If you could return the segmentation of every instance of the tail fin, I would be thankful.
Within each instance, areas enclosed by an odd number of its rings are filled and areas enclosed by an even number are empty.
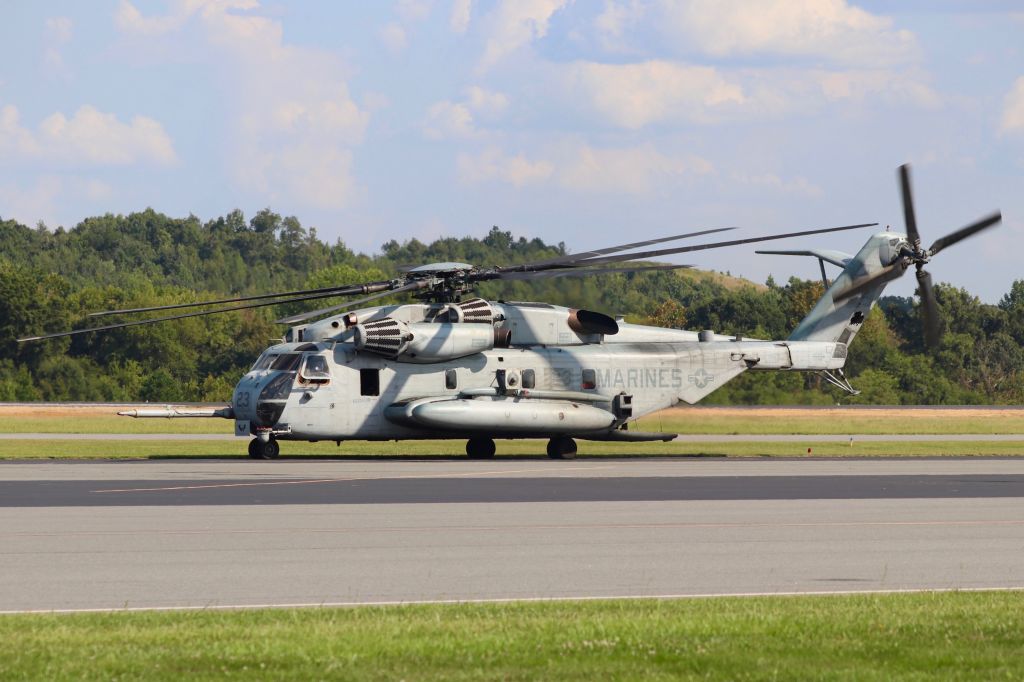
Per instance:
[[[799,341],[822,341],[848,344],[853,340],[871,309],[883,292],[886,282],[880,282],[876,286],[838,302],[833,301],[833,295],[848,286],[854,281],[875,273],[892,262],[899,252],[899,244],[907,239],[903,235],[891,232],[882,232],[872,236],[856,256],[848,260],[842,273],[838,276],[815,306],[792,333],[788,340]]]

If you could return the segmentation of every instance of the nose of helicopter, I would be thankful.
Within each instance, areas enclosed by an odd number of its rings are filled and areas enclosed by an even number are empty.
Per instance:
[[[253,371],[246,375],[236,386],[233,394],[232,403],[236,419],[251,421],[255,426],[272,427],[279,421],[284,410],[295,378],[295,372],[271,371]]]
[[[296,372],[279,371],[273,372],[261,383],[255,410],[255,422],[258,426],[273,427],[279,422],[284,411],[296,377]]]

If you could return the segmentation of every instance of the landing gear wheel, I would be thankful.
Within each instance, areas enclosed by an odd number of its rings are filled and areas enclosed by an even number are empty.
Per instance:
[[[577,452],[577,445],[573,439],[565,436],[560,436],[551,439],[547,446],[547,453],[550,458],[555,459],[574,459]]]
[[[280,447],[278,442],[272,438],[265,442],[255,439],[250,442],[248,450],[249,456],[255,459],[273,459],[277,458],[280,452]]]
[[[466,453],[470,459],[485,459],[494,457],[496,449],[494,441],[488,438],[472,438],[467,441],[466,448]]]

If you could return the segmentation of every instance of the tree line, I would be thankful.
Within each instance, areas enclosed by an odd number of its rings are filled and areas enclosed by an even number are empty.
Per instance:
[[[340,240],[328,244],[294,217],[283,217],[266,208],[248,220],[239,210],[203,223],[197,217],[173,218],[154,211],[92,217],[67,231],[0,220],[0,401],[228,401],[233,386],[261,351],[286,331],[272,320],[303,307],[291,304],[26,344],[15,343],[19,336],[95,325],[106,318],[88,318],[92,311],[159,305],[383,279],[396,275],[403,266],[439,261],[459,261],[485,266],[532,261],[567,254],[566,245],[519,237],[495,227],[483,238],[443,238],[430,243],[388,241],[375,256],[355,253]],[[935,288],[946,333],[939,349],[925,349],[915,300],[885,296],[851,347],[846,373],[861,395],[850,397],[823,383],[819,376],[796,373],[747,373],[717,391],[705,402],[723,404],[1020,404],[1024,394],[1024,283],[1022,279],[994,306],[961,289],[942,284]],[[628,321],[773,339],[785,338],[823,293],[823,283],[795,278],[758,285],[716,273],[685,270],[482,284],[476,292],[487,299],[543,301],[625,315]],[[318,308],[336,302],[316,301]]]

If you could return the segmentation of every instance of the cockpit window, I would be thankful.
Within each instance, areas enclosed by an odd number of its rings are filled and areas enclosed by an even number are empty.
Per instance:
[[[314,383],[327,383],[331,377],[326,358],[319,355],[311,355],[306,357],[305,362],[300,373],[300,379]]]
[[[269,369],[287,371],[294,371],[297,369],[301,356],[299,353],[286,353],[277,357],[277,358],[271,365]]]
[[[264,370],[268,369],[278,356],[278,354],[265,353],[258,359],[251,369],[254,370]]]

